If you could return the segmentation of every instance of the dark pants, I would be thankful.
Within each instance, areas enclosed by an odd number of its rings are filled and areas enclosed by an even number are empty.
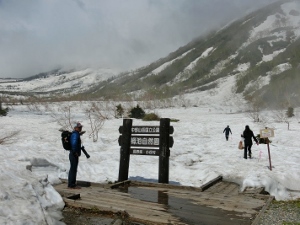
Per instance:
[[[79,161],[79,157],[74,156],[73,153],[70,152],[69,156],[70,164],[70,168],[68,176],[68,187],[74,187],[76,186],[76,182],[77,170]]]
[[[225,137],[228,142],[229,134],[227,135],[226,133]]]
[[[244,158],[247,159],[247,150],[248,152],[250,159],[252,155],[251,150],[252,144],[245,144],[244,142],[245,147],[244,148]]]

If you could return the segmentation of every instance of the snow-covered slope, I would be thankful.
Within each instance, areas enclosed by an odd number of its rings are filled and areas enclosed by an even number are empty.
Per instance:
[[[48,74],[47,76],[33,79],[19,80],[10,80],[6,79],[0,80],[0,91],[21,92],[27,92],[44,93],[46,94],[50,92],[54,93],[69,94],[73,94],[82,93],[88,90],[98,84],[99,82],[104,81],[116,75],[116,72],[109,69],[94,70],[92,69],[86,69],[80,71]]]

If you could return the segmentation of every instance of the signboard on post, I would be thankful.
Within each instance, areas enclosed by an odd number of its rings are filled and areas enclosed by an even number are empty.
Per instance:
[[[130,155],[140,155],[155,156],[159,156],[159,183],[169,183],[169,163],[170,149],[173,145],[174,141],[172,136],[169,135],[174,133],[174,128],[170,124],[170,119],[166,118],[160,119],[160,126],[132,126],[132,119],[123,119],[123,126],[118,127],[121,134],[119,137],[118,141],[121,148],[120,153],[119,182],[127,180],[128,178],[129,163]]]
[[[266,129],[261,129],[260,132],[260,138],[267,138],[274,137],[274,129],[268,128],[264,128]]]
[[[268,150],[269,162],[269,169],[272,170],[271,157],[270,150],[269,141],[270,143],[269,138],[270,137],[274,137],[274,129],[268,128],[266,127],[265,129],[261,129],[260,132],[260,138],[264,138],[266,140],[265,142],[267,145]]]

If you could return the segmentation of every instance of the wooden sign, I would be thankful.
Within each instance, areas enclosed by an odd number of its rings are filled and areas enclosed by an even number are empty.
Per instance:
[[[260,132],[260,138],[267,138],[274,137],[274,129],[268,128],[264,129],[261,129]]]
[[[170,149],[174,143],[173,137],[169,134],[173,134],[174,130],[173,126],[170,126],[170,118],[160,118],[160,126],[132,126],[132,119],[123,119],[123,126],[118,127],[121,134],[118,139],[120,151],[119,182],[123,181],[128,180],[129,164],[130,159],[130,155],[140,155],[155,156],[159,156],[159,174],[158,183],[169,183],[169,167]]]

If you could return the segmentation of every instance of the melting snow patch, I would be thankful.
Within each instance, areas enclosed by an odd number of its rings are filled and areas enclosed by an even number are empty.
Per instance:
[[[281,53],[285,51],[285,49],[280,49],[282,50],[275,51],[271,54],[267,55],[264,55],[262,59],[265,63],[266,62],[273,60],[273,58],[280,54]]]
[[[239,64],[235,70],[233,71],[239,71],[240,72],[247,71],[249,69],[250,65],[250,63],[242,63],[244,64]]]

